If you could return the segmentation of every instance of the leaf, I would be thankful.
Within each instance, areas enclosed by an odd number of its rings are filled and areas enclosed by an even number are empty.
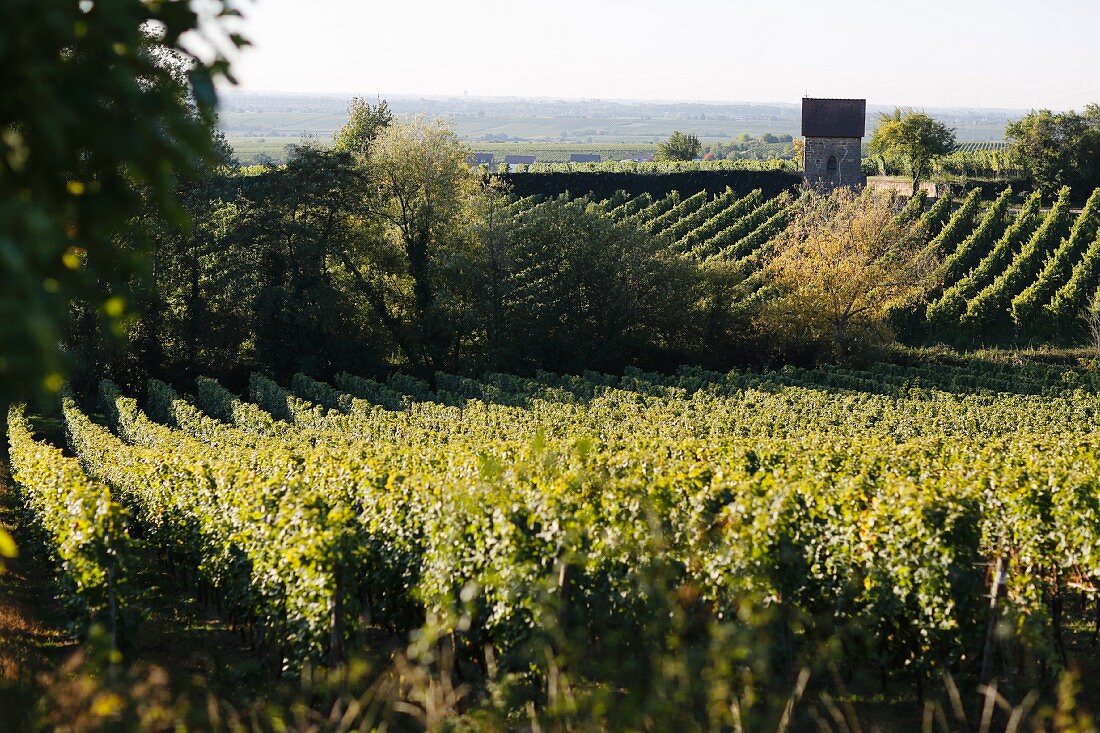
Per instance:
[[[13,558],[17,556],[17,548],[13,539],[7,532],[0,528],[0,557]]]

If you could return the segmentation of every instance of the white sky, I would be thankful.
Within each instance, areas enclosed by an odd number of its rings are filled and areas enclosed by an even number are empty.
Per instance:
[[[328,93],[457,95],[713,101],[796,102],[803,96],[865,97],[872,103],[938,107],[1076,108],[1100,99],[1100,0],[754,0],[293,0],[241,0],[245,34],[255,45],[240,56],[234,68],[244,90]]]

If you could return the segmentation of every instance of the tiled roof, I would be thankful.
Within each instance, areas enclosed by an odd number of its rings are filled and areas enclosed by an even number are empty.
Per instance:
[[[865,133],[866,115],[866,99],[830,99],[802,98],[802,135],[813,137],[863,137]]]

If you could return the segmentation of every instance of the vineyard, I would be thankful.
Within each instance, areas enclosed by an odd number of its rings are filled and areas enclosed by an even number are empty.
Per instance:
[[[841,4],[689,3],[242,3],[231,0],[0,0],[0,555],[0,733],[1100,733],[1100,105],[1094,100],[1100,3],[1018,13]]]
[[[76,633],[106,634],[112,649],[140,647],[151,592],[196,602],[234,637],[264,680],[312,679],[316,670],[371,666],[374,723],[416,713],[509,721],[488,729],[586,724],[613,729],[664,729],[689,717],[698,730],[777,728],[791,714],[808,727],[840,695],[856,704],[823,730],[853,729],[883,708],[903,722],[951,710],[963,730],[973,716],[957,698],[979,701],[984,721],[1032,715],[1021,707],[1094,664],[1100,625],[1100,441],[1093,426],[1100,412],[1100,380],[1090,362],[929,361],[902,349],[894,363],[722,372],[684,366],[669,372],[483,374],[479,379],[442,371],[375,379],[340,371],[214,378],[102,380],[62,389],[59,423],[13,408],[7,416],[11,478]],[[1005,190],[989,203],[975,190],[959,199],[902,198],[883,214],[913,224],[936,271],[925,289],[890,306],[896,330],[913,341],[1069,340],[1084,330],[1082,319],[1100,286],[1100,190],[1075,211],[1067,188],[1049,202]],[[726,189],[716,193],[500,197],[492,218],[518,226],[566,207],[657,241],[662,258],[729,275],[735,311],[749,315],[780,294],[766,266],[803,195]],[[1091,693],[1067,688],[1061,700],[1091,706]],[[426,702],[442,686],[458,693]]]
[[[543,173],[568,172],[658,174],[697,171],[798,171],[798,165],[792,158],[771,157],[767,158],[730,158],[718,160],[660,161],[641,162],[630,160],[608,160],[600,162],[537,162],[533,164],[521,164],[518,169],[524,172]]]
[[[977,343],[1019,340],[1052,341],[1077,338],[1083,330],[1082,316],[1100,286],[1100,190],[1095,191],[1078,214],[1070,209],[1070,191],[1064,188],[1048,209],[1035,194],[1018,204],[1007,188],[992,203],[984,204],[977,189],[958,202],[942,197],[930,205],[922,196],[910,200],[897,216],[918,221],[927,247],[940,261],[934,287],[895,307],[893,318],[900,335],[915,341]],[[655,200],[647,195],[628,198],[623,193],[606,200],[579,199],[617,222],[635,226],[665,242],[670,254],[704,263],[724,262],[737,266],[745,275],[747,305],[767,297],[769,290],[760,269],[774,239],[788,223],[797,199],[787,192],[768,199],[757,190],[740,197],[729,189],[714,196],[704,191],[684,198],[676,193]],[[507,205],[504,215],[520,219],[548,202],[542,197],[526,197]]]
[[[224,619],[251,639],[258,657],[285,673],[315,662],[339,663],[379,633],[404,634],[427,621],[457,640],[456,655],[476,658],[490,648],[497,665],[512,672],[546,671],[546,647],[562,654],[574,673],[629,686],[642,697],[671,682],[661,677],[658,660],[638,660],[665,647],[670,633],[696,649],[678,662],[710,680],[716,673],[740,680],[725,695],[825,663],[869,673],[883,685],[924,686],[943,672],[1035,685],[1086,650],[1093,623],[1100,624],[1099,441],[1092,427],[1100,409],[1093,373],[1042,365],[902,366],[717,373],[682,367],[674,376],[629,371],[623,377],[540,373],[534,379],[499,374],[478,381],[440,373],[434,385],[397,375],[384,382],[339,373],[330,383],[297,374],[288,386],[253,373],[244,397],[202,377],[178,390],[152,379],[141,404],[109,381],[88,399],[63,396],[64,447],[37,438],[18,407],[8,416],[12,475],[50,553],[55,558],[67,607],[80,624],[99,620],[124,637],[142,601],[137,585],[128,581],[140,565],[176,579],[183,590],[217,601]],[[723,199],[632,203],[621,215],[639,216],[681,239],[699,228],[685,223],[734,206]],[[741,200],[741,231],[757,231],[789,203]],[[654,664],[640,680],[630,664],[616,673],[587,656]],[[698,709],[712,723],[728,724],[727,712]],[[567,641],[581,642],[585,653],[569,657]],[[994,635],[990,613],[1006,620]]]

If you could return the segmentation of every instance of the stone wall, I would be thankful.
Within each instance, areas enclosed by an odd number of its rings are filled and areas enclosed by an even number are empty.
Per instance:
[[[806,137],[805,141],[803,165],[806,183],[813,186],[834,187],[840,185],[863,186],[866,180],[861,171],[861,138]],[[831,156],[835,156],[838,168],[834,171],[828,171],[828,161]]]

